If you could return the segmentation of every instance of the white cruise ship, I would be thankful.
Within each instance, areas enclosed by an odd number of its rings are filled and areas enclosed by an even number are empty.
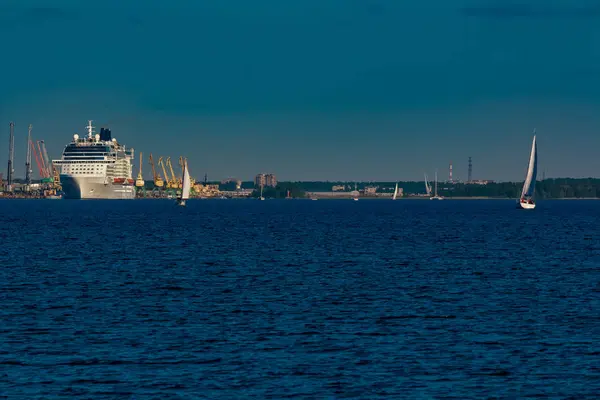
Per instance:
[[[66,146],[60,160],[53,160],[54,165],[60,170],[60,179],[65,199],[131,199],[135,198],[134,180],[132,176],[134,153],[134,148],[127,149],[112,138],[110,130],[102,128],[99,135],[94,133],[94,128],[90,119],[87,128],[87,138],[81,138],[76,133],[73,137],[73,141]]]

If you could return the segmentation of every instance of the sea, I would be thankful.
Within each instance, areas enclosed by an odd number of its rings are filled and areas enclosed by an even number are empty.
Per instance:
[[[264,200],[190,200],[184,209],[167,200],[96,201],[42,200],[0,200],[0,398],[9,399],[598,399],[600,395],[600,200],[541,200],[534,211],[517,210],[514,200]]]

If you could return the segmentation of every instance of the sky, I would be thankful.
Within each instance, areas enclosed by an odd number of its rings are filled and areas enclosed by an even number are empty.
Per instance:
[[[34,139],[45,139],[51,158],[58,158],[75,131],[81,135],[89,118],[97,128],[108,126],[119,141],[144,154],[144,176],[150,178],[147,154],[188,158],[191,174],[216,180],[231,177],[250,179],[259,172],[275,173],[280,180],[419,180],[439,169],[440,179],[447,177],[448,163],[453,162],[455,178],[466,179],[468,156],[472,156],[474,179],[522,180],[525,175],[534,127],[538,135],[539,169],[549,177],[600,177],[600,29],[600,0],[304,0],[300,1],[258,0],[199,1],[111,0],[81,2],[77,0],[31,0],[3,0],[0,6],[0,34],[3,52],[0,75],[0,169],[6,177],[9,123],[15,121],[15,176],[24,176],[27,126],[32,123]]]

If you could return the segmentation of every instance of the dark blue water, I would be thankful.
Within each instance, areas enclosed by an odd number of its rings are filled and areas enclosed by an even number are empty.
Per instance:
[[[600,201],[544,201],[533,212],[516,210],[513,201],[306,201],[196,200],[183,209],[174,207],[170,201],[100,201],[0,200],[2,224],[0,258],[0,398],[187,399],[295,398],[300,399],[373,399],[598,398],[600,389]]]

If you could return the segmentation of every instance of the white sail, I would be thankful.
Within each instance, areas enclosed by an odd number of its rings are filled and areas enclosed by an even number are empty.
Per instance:
[[[181,199],[184,200],[190,199],[189,198],[191,184],[191,180],[190,178],[189,169],[187,164],[187,160],[184,161],[182,189]]]
[[[398,191],[398,183],[396,183],[395,189],[393,195],[393,200],[396,200]]]
[[[436,169],[435,176],[434,191],[434,195],[430,197],[430,200],[442,200],[443,198],[443,197],[438,195],[438,182],[437,175],[437,171]],[[431,192],[431,188],[429,188],[429,192]]]
[[[537,177],[537,151],[536,136],[534,135],[533,139],[532,146],[528,168],[527,175],[523,187],[522,191],[521,198],[533,197],[535,192],[535,185]]]
[[[425,175],[425,182],[426,194],[429,196],[431,193],[431,187],[430,187],[427,179],[427,175],[425,173],[424,177]]]

